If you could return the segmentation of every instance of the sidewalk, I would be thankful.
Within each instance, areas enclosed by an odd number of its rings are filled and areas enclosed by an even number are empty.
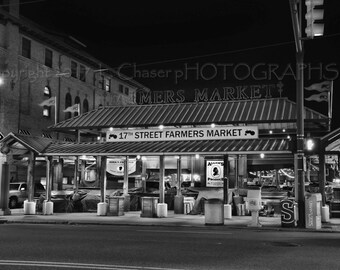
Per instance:
[[[97,212],[67,213],[55,213],[52,215],[44,215],[40,214],[34,215],[24,215],[22,207],[20,209],[11,209],[11,215],[0,216],[0,223],[21,223],[44,224],[74,224],[113,225],[163,226],[176,226],[199,227],[211,227],[211,225],[205,225],[205,215],[194,215],[176,214],[172,211],[168,211],[168,216],[165,218],[152,218],[140,217],[140,211],[133,211],[127,212],[122,216],[97,216]],[[224,227],[255,229],[264,229],[294,231],[313,231],[336,232],[340,232],[340,218],[334,218],[330,219],[330,222],[322,223],[322,227],[320,230],[293,228],[283,228],[281,225],[281,216],[277,215],[273,217],[260,217],[259,220],[261,227],[251,227],[251,216],[234,216],[230,219],[224,219]]]

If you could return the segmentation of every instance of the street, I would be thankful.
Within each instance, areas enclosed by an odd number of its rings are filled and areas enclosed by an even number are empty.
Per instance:
[[[155,269],[205,269],[339,269],[340,261],[339,255],[340,241],[340,234],[336,233],[298,232],[245,229],[229,229],[225,227],[216,227],[198,228],[188,227],[138,226],[52,225],[24,224],[1,224],[0,229],[0,269]]]

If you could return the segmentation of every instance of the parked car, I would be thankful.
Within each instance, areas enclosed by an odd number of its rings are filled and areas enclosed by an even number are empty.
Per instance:
[[[18,206],[18,205],[22,205],[23,203],[28,197],[27,183],[25,182],[18,182],[14,183],[10,183],[9,192],[9,208],[14,208]],[[41,183],[35,183],[34,186],[34,197],[38,198],[41,195],[45,195],[46,191],[44,187]]]

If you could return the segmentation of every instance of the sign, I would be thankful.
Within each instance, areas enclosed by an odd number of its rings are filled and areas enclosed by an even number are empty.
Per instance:
[[[201,140],[219,140],[252,139],[258,138],[258,126],[225,126],[227,127],[203,128],[189,128],[167,129],[162,130],[160,129],[147,129],[125,130],[121,130],[107,131],[106,136],[106,141],[111,142],[121,142],[144,141],[178,141]]]
[[[107,162],[107,166],[106,171],[111,174],[114,175],[119,176],[123,176],[124,174],[124,159],[108,159]],[[128,170],[128,174],[130,174],[136,171],[136,159],[129,159]]]
[[[282,227],[296,227],[297,225],[297,216],[296,218],[297,213],[295,213],[294,202],[292,199],[285,199],[281,201],[281,223]]]
[[[269,99],[275,97],[282,97],[283,87],[283,82],[279,81],[277,83],[267,84],[241,85],[225,86],[210,88],[199,88],[183,90],[184,89],[176,90],[154,91],[137,91],[137,104],[165,104],[189,102],[217,102],[224,101],[247,100]],[[188,95],[190,92],[190,98]]]
[[[223,181],[224,165],[224,161],[220,160],[207,160],[206,163],[206,178],[207,176],[206,182],[206,186],[209,187],[223,187]]]

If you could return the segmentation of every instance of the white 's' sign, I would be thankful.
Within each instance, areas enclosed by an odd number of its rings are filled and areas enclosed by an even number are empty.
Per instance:
[[[151,141],[177,141],[200,140],[220,140],[243,139],[253,139],[258,138],[258,126],[229,126],[227,127],[203,128],[189,128],[167,129],[147,129],[125,130],[121,130],[107,131],[106,136],[106,141],[112,142]]]

